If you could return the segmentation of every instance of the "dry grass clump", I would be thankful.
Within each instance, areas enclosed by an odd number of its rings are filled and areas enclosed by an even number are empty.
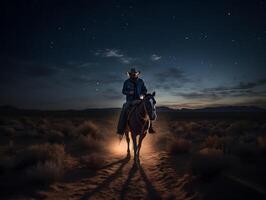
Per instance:
[[[217,149],[208,148],[204,148],[195,154],[194,158],[192,160],[191,167],[192,173],[201,177],[205,179],[208,179],[220,174],[228,165],[227,159],[225,157],[222,151]]]
[[[47,140],[51,143],[63,143],[64,141],[64,136],[60,131],[54,130],[47,130],[47,132],[42,135],[46,138],[47,138]]]
[[[75,141],[74,145],[76,150],[77,150],[81,153],[91,153],[95,151],[98,151],[103,150],[103,144],[101,140],[93,138],[93,137],[89,135],[85,136],[81,135],[81,137],[80,135],[76,141]]]
[[[32,128],[36,128],[36,124],[37,125],[31,118],[27,117],[22,117],[20,121],[21,121],[21,122],[24,126],[24,127],[29,129]]]
[[[192,144],[191,141],[185,139],[179,138],[174,138],[169,144],[168,149],[169,153],[173,155],[187,153],[189,153],[191,149]]]
[[[38,162],[37,165],[35,165],[26,169],[26,179],[31,182],[43,184],[47,184],[60,180],[64,173],[64,168],[63,163],[52,160],[48,160],[44,162]]]
[[[51,125],[53,129],[58,131],[62,133],[65,136],[73,136],[74,130],[75,130],[75,126],[72,121],[68,120],[64,120],[62,119],[61,121],[57,121],[52,123],[52,125]]]
[[[98,154],[94,153],[89,155],[83,156],[81,157],[80,162],[83,165],[87,168],[90,169],[95,170],[101,168],[106,163],[104,157]]]
[[[17,150],[16,154],[11,155],[5,154],[5,156],[1,156],[0,163],[0,168],[2,172],[9,176],[10,180],[14,179],[14,174],[16,174],[23,179],[19,182],[27,181],[31,183],[47,184],[60,179],[63,176],[65,167],[64,166],[66,156],[65,151],[63,145],[46,143],[46,144],[33,145],[23,150]],[[15,180],[11,184],[16,185],[17,184]]]
[[[66,156],[64,148],[64,145],[45,143],[47,144],[43,144],[33,145],[19,152],[16,157],[16,168],[22,169],[31,166],[36,165],[41,162],[42,163],[46,162],[47,161],[52,161],[56,163],[61,164],[63,163]]]
[[[257,145],[260,150],[263,154],[266,154],[266,136],[258,136],[257,139]]]
[[[16,131],[13,127],[9,126],[0,126],[0,136],[10,136],[10,137],[15,135]]]
[[[211,136],[207,136],[207,137],[200,146],[202,147],[200,148],[205,148],[218,149],[223,151],[223,153],[230,153],[233,145],[233,138],[229,136],[224,136],[220,137],[216,135],[209,135]]]
[[[234,122],[228,127],[227,127],[226,131],[227,133],[237,135],[242,134],[249,131],[252,131],[257,128],[257,124],[255,122],[249,121],[242,120]]]
[[[100,133],[99,129],[96,124],[90,121],[85,121],[85,122],[79,125],[74,131],[75,136],[89,136],[95,139],[101,139],[102,137],[101,133]]]
[[[233,154],[237,156],[242,160],[240,161],[247,162],[252,162],[257,159],[259,154],[259,150],[256,146],[255,144],[239,143],[241,144],[236,144],[233,149]]]

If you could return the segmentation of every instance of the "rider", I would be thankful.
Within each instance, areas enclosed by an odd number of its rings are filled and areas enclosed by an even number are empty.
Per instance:
[[[131,68],[130,72],[127,72],[127,73],[129,77],[124,83],[122,91],[123,94],[126,95],[126,103],[123,104],[122,110],[120,115],[119,122],[117,128],[117,134],[122,135],[124,134],[126,126],[127,120],[127,111],[131,105],[133,105],[138,102],[140,101],[142,95],[145,95],[147,92],[147,90],[143,80],[138,77],[140,73],[140,71],[136,71],[135,68]],[[150,122],[149,133],[155,133],[155,132],[152,126],[152,122],[151,124]]]

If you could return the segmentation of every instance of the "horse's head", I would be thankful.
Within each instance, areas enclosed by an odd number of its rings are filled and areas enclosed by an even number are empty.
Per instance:
[[[155,98],[155,92],[154,92],[151,94],[149,93],[145,95],[144,100],[145,106],[147,111],[148,117],[149,115],[150,120],[155,120],[157,116],[156,115],[156,108],[155,106],[156,102],[154,96]]]

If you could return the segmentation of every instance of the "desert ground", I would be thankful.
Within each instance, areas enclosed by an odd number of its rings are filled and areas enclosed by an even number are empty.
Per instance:
[[[125,137],[120,143],[115,131],[118,115],[117,111],[104,112],[95,110],[80,113],[73,111],[58,112],[2,113],[0,119],[0,199],[82,199],[197,199],[266,199],[266,175],[265,171],[266,157],[266,121],[261,117],[244,116],[240,115],[232,117],[224,116],[214,117],[205,115],[201,117],[181,116],[166,112],[158,113],[158,118],[154,125],[157,133],[147,135],[144,141],[139,164],[134,163],[132,149],[131,154],[127,154]]]

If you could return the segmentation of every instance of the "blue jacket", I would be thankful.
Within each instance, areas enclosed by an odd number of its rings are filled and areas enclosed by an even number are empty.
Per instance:
[[[126,80],[125,80],[122,91],[123,94],[126,95],[126,102],[140,99],[140,96],[145,94],[147,93],[147,89],[146,88],[143,80],[139,78],[135,81],[137,82],[135,84],[130,78]],[[129,94],[130,91],[134,91],[134,94]]]

